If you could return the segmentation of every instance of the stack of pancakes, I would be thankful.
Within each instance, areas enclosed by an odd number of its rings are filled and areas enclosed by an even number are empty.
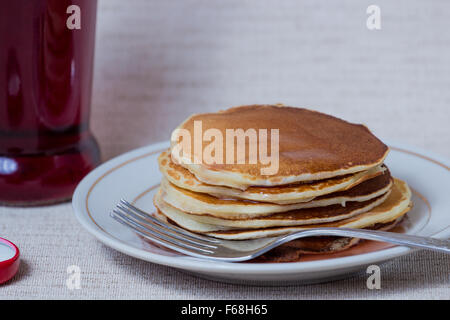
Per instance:
[[[350,123],[328,115],[306,109],[274,105],[253,105],[233,108],[216,113],[199,114],[191,116],[177,128],[193,133],[192,147],[180,153],[165,151],[159,156],[159,164],[163,177],[161,185],[154,199],[158,218],[181,227],[190,231],[218,238],[237,241],[278,236],[306,228],[325,227],[344,227],[388,230],[397,224],[411,207],[411,191],[405,182],[392,177],[388,168],[383,162],[389,149],[364,126]],[[226,129],[256,129],[279,129],[278,154],[278,169],[275,174],[262,175],[262,163],[250,164],[249,152],[245,152],[245,163],[195,163],[194,144],[199,142],[204,148],[211,143],[195,136],[194,121],[201,121],[203,132],[209,129],[216,129],[226,135]],[[325,253],[343,250],[357,243],[358,239],[335,237],[313,237],[292,241],[274,250],[259,259],[269,261],[296,261],[303,253]],[[251,150],[250,139],[246,139],[246,151]],[[227,153],[223,143],[223,154]]]

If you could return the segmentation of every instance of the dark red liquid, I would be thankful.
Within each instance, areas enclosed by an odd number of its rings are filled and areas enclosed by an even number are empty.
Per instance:
[[[98,145],[90,132],[88,123],[91,96],[95,35],[95,28],[97,0],[0,0],[0,204],[38,204],[56,202],[70,198],[78,182],[99,163],[100,157]],[[69,5],[77,5],[80,9],[80,29],[70,30],[65,23],[74,11],[67,12]]]

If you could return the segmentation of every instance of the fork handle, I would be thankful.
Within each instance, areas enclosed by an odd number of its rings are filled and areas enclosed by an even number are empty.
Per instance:
[[[428,237],[424,237],[420,236],[373,230],[346,228],[312,228],[314,229],[303,230],[297,233],[294,233],[281,237],[283,243],[299,238],[307,236],[339,236],[354,237],[363,239],[387,242],[395,244],[424,249],[432,250],[450,254],[450,241]]]

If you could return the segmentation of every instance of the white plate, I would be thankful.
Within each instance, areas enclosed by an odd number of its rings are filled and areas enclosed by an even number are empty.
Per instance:
[[[212,262],[180,255],[162,249],[144,241],[130,230],[110,218],[109,213],[121,198],[135,201],[136,205],[149,212],[155,211],[152,202],[154,192],[160,181],[161,175],[158,169],[157,158],[160,152],[168,147],[168,143],[160,143],[134,150],[109,161],[103,164],[86,176],[77,187],[72,201],[75,214],[78,220],[89,232],[106,245],[131,256],[151,262],[176,268],[207,278],[222,281],[273,285],[278,284],[308,283],[340,278],[362,270],[372,264],[379,264],[390,259],[413,252],[409,248],[397,246],[347,256],[311,261],[284,263],[236,263]],[[408,214],[409,224],[408,233],[444,238],[450,238],[450,216],[447,211],[450,206],[450,165],[448,161],[437,156],[413,148],[391,143],[391,151],[386,161],[393,175],[408,182],[413,190],[414,209]]]

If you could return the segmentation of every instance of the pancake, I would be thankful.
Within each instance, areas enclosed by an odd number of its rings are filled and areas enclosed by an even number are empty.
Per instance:
[[[161,185],[162,191],[162,199],[172,206],[188,213],[199,215],[206,213],[209,215],[226,219],[247,219],[250,217],[255,217],[269,215],[276,213],[307,208],[323,207],[337,204],[345,207],[347,202],[364,202],[375,198],[387,193],[390,189],[392,185],[392,181],[389,171],[387,170],[381,175],[366,181],[346,191],[338,192],[322,196],[310,201],[284,205],[251,201],[231,199],[219,199],[213,196],[206,194],[194,192],[180,188],[163,179]],[[211,223],[205,220],[198,220],[202,222]]]
[[[307,237],[294,240],[287,242],[252,260],[249,262],[293,262],[298,261],[304,254],[329,254],[339,252],[350,248],[356,245],[363,240],[357,238],[328,236],[317,236],[315,237]],[[270,237],[269,238],[257,239],[242,241],[223,240],[225,246],[230,247],[236,250],[251,250],[261,246],[271,241]],[[376,224],[365,229],[385,231],[390,230],[396,226],[402,221],[403,217],[397,219],[386,223]],[[162,216],[158,217],[167,223],[175,223]]]
[[[249,187],[245,191],[238,189],[228,187],[211,185],[204,183],[199,180],[189,171],[171,160],[169,152],[165,151],[158,157],[159,166],[160,170],[166,179],[176,186],[190,191],[209,194],[219,198],[233,198],[281,204],[287,204],[305,202],[310,201],[316,197],[331,193],[348,189],[376,176],[381,174],[386,170],[386,166],[376,166],[370,170],[324,180],[305,183],[300,183],[282,186],[270,187]]]
[[[240,229],[229,227],[198,222],[192,218],[192,216],[172,207],[161,200],[159,192],[155,198],[155,204],[159,211],[157,215],[161,218],[161,214],[183,228],[194,232],[203,233],[218,238],[232,240],[242,240],[272,237],[290,233],[307,228],[324,227],[335,227],[364,228],[369,227],[378,223],[387,223],[395,220],[401,217],[410,210],[411,202],[411,191],[406,183],[398,179],[394,179],[394,185],[386,200],[381,201],[377,206],[363,213],[357,214],[345,219],[341,219],[337,221],[306,224],[302,225],[279,227],[268,227],[260,229]],[[323,219],[335,219],[336,211],[333,210],[319,217]],[[361,208],[362,203],[352,202],[351,204]],[[346,208],[345,214],[349,212],[350,203]],[[313,208],[318,211],[328,208]],[[307,216],[307,220],[315,217]],[[289,220],[285,218],[283,221]]]
[[[389,196],[383,203],[369,211],[353,217],[335,222],[307,225],[295,227],[279,227],[255,230],[225,230],[210,232],[207,233],[208,235],[219,238],[237,240],[271,237],[289,233],[306,228],[329,227],[364,228],[380,223],[387,223],[401,217],[409,211],[411,206],[411,192],[406,183],[398,179],[394,179],[395,183]]]
[[[197,232],[206,232],[220,230],[243,229],[257,229],[284,226],[293,226],[317,224],[336,221],[346,219],[368,211],[379,205],[388,198],[389,192],[376,198],[362,202],[350,202],[345,208],[339,204],[323,207],[292,210],[291,211],[272,214],[264,216],[246,218],[236,217],[241,219],[226,219],[222,217],[216,217],[206,213],[199,215],[190,214],[174,207],[163,201],[164,194],[161,192],[155,196],[155,206],[166,216],[192,231]],[[203,229],[204,225],[208,225],[208,229]]]
[[[364,240],[358,238],[342,237],[324,236],[322,237],[307,237],[294,240],[275,248],[251,261],[252,262],[278,263],[281,262],[295,262],[300,260],[305,255],[315,255],[337,253],[349,249]],[[400,218],[384,224],[378,224],[364,229],[387,231],[391,230],[399,224],[403,220]]]
[[[382,163],[388,152],[388,147],[372,134],[365,125],[353,124],[326,114],[302,108],[273,105],[251,105],[232,108],[216,113],[197,114],[190,117],[177,128],[189,132],[191,137],[190,150],[184,150],[183,155],[173,151],[172,156],[174,162],[183,166],[195,175],[197,179],[207,184],[225,186],[245,190],[251,186],[275,186],[307,181],[321,180],[368,170]],[[223,162],[219,163],[195,163],[196,160],[203,159],[203,151],[211,142],[203,141],[203,135],[197,137],[194,129],[196,121],[201,121],[202,131],[217,130],[226,138],[226,129],[257,130],[266,129],[269,137],[272,129],[279,130],[279,144],[278,169],[275,174],[265,175],[261,169],[268,168],[259,161],[255,164],[250,163],[249,152],[245,152],[245,164]],[[246,139],[246,150],[254,150],[259,148],[257,140]],[[225,156],[227,143],[222,143],[222,151]],[[268,138],[267,150],[271,150],[270,138]],[[180,141],[172,141],[172,149],[176,144]],[[194,148],[200,144],[202,148]]]

